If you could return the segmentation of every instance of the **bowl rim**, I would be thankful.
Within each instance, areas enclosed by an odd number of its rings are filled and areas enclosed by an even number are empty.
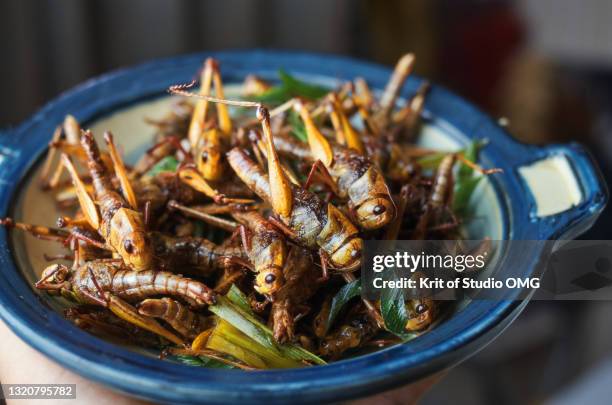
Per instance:
[[[203,401],[224,403],[244,401],[273,402],[290,399],[295,402],[335,401],[382,391],[457,363],[473,354],[500,333],[521,312],[528,300],[515,301],[512,296],[497,302],[481,301],[470,304],[470,310],[453,315],[454,322],[445,323],[408,344],[322,366],[301,369],[262,371],[251,373],[228,370],[199,369],[148,358],[93,337],[75,327],[65,328],[68,322],[44,305],[18,271],[8,247],[7,232],[3,228],[0,232],[0,261],[4,270],[0,273],[0,316],[14,332],[30,345],[73,371],[122,391],[148,399],[181,402]],[[34,139],[28,139],[24,134],[49,132],[71,107],[89,120],[149,95],[148,90],[166,88],[161,72],[168,72],[186,82],[205,57],[212,56],[222,61],[224,74],[239,75],[250,70],[258,73],[282,66],[297,74],[329,78],[334,70],[344,77],[364,76],[376,88],[383,88],[389,73],[389,68],[345,57],[298,52],[256,50],[244,51],[201,53],[158,60],[112,72],[90,80],[52,100],[29,120],[11,131],[12,137],[0,136],[0,165],[3,175],[0,179],[0,210],[5,214],[9,208],[20,183],[10,179],[23,178],[37,161],[45,145]],[[495,140],[494,149],[486,152],[485,157],[492,165],[513,170],[520,164],[536,160],[558,149],[530,147],[516,142],[496,123],[469,103],[438,85],[433,85],[425,106],[426,114],[459,130],[465,138],[489,137]],[[553,223],[529,220],[529,201],[518,176],[511,176],[495,187],[500,201],[507,211],[503,218],[510,239],[542,239],[557,238],[569,232],[571,228],[594,218],[603,208],[607,195],[603,186],[598,185],[605,195],[603,199],[587,201]],[[412,76],[402,91],[403,96],[414,93],[422,79]],[[112,89],[132,82],[132,87],[116,92]],[[139,79],[148,82],[139,88]],[[7,165],[11,159],[14,165],[11,170]]]

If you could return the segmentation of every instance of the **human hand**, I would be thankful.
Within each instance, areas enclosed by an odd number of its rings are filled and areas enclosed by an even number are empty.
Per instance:
[[[112,391],[98,384],[83,378],[62,367],[28,346],[17,337],[4,323],[0,320],[0,381],[4,384],[76,384],[76,403],[88,403],[120,405],[132,405],[143,404],[146,403]],[[36,405],[48,403],[57,404],[57,400],[36,400]],[[7,405],[18,404],[24,404],[24,400],[7,400]]]
[[[376,395],[351,402],[351,405],[408,405],[417,404],[424,394],[428,391],[438,382],[442,379],[446,372],[444,371],[432,375],[408,385],[378,394]]]

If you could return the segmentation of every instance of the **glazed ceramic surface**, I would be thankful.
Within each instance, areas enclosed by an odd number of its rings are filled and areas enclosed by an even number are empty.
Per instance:
[[[40,294],[30,287],[47,263],[42,260],[42,252],[53,253],[54,246],[16,232],[0,229],[0,315],[14,331],[32,346],[74,371],[122,391],[154,400],[178,403],[205,402],[209,403],[270,402],[326,402],[372,394],[455,364],[478,351],[502,331],[520,312],[527,301],[514,301],[515,293],[509,293],[504,301],[470,301],[436,328],[411,342],[371,354],[319,367],[300,369],[247,372],[196,368],[164,361],[100,340],[74,327],[60,316],[62,302]],[[490,141],[482,156],[483,166],[503,168],[504,172],[481,184],[472,202],[476,215],[467,222],[466,230],[472,238],[488,236],[494,239],[553,239],[574,237],[591,225],[606,202],[607,194],[601,178],[589,155],[578,144],[537,148],[518,144],[499,126],[472,106],[444,89],[433,86],[425,105],[426,126],[420,139],[424,145],[447,150],[455,149],[468,143],[471,138],[486,138]],[[189,81],[207,55],[195,55],[156,62],[113,73],[86,83],[49,104],[27,122],[0,135],[0,216],[12,215],[27,222],[52,225],[57,215],[51,200],[36,187],[37,163],[54,128],[68,112],[99,134],[111,129],[129,159],[135,159],[151,141],[153,131],[142,119],[162,117],[172,100],[163,93],[169,85]],[[341,80],[362,75],[374,89],[383,89],[389,74],[389,69],[344,58],[303,54],[253,51],[217,54],[226,83],[239,83],[250,72],[273,81],[280,66],[302,79],[333,87]],[[521,256],[517,266],[522,277],[531,274],[541,251],[536,247]],[[410,77],[402,96],[409,97],[419,85],[420,79]],[[503,273],[505,263],[516,256],[498,258]]]

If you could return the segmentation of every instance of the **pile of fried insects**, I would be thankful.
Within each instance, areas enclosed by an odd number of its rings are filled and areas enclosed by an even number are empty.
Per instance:
[[[64,314],[79,327],[106,339],[155,351],[161,356],[198,366],[248,369],[287,368],[320,364],[402,342],[428,330],[442,317],[446,305],[427,299],[406,299],[400,294],[383,295],[377,302],[361,298],[360,267],[364,239],[462,239],[460,224],[466,219],[469,198],[481,178],[496,170],[484,170],[474,162],[483,143],[475,141],[462,150],[447,152],[416,147],[428,85],[425,81],[408,101],[397,98],[414,65],[414,55],[406,54],[398,62],[381,97],[376,97],[361,77],[329,89],[302,81],[281,69],[279,84],[273,85],[256,76],[247,76],[235,101],[225,98],[219,62],[207,58],[201,71],[199,91],[190,91],[193,84],[172,86],[168,91],[179,96],[166,116],[159,120],[146,119],[155,129],[154,145],[131,167],[126,166],[110,132],[104,133],[105,150],[100,149],[91,131],[83,130],[71,115],[55,130],[41,176],[42,185],[68,215],[58,218],[56,229],[20,223],[8,218],[1,221],[4,226],[23,230],[37,237],[62,243],[70,252],[45,259],[58,262],[45,268],[35,287],[75,303]]]

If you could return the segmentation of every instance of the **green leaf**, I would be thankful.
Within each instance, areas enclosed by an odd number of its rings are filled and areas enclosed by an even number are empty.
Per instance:
[[[307,350],[300,346],[292,344],[286,344],[279,347],[283,355],[294,360],[303,361],[307,361],[311,363],[319,365],[323,365],[327,364],[324,360]]]
[[[278,345],[274,340],[272,331],[253,314],[246,311],[226,297],[217,297],[217,303],[213,305],[209,306],[209,310],[219,317],[227,322],[258,343],[272,352],[296,361],[306,361],[312,363],[322,365],[327,363],[324,360],[298,345],[290,344]]]
[[[249,313],[254,316],[255,315],[252,310],[249,304],[248,299],[240,289],[233,283],[226,295],[228,299],[239,307],[243,310]]]
[[[403,291],[402,289],[394,288],[390,288],[384,290],[381,296],[381,314],[384,320],[386,329],[390,332],[402,338],[406,338],[408,334],[405,329],[406,324],[409,318],[407,313]]]
[[[217,352],[228,354],[232,357],[237,359],[248,365],[259,369],[272,368],[293,368],[303,366],[300,362],[295,361],[285,357],[261,345],[224,320],[217,320],[217,324],[208,338],[206,343],[206,347]]]
[[[337,316],[340,312],[343,307],[352,299],[357,296],[361,294],[361,286],[360,279],[357,279],[343,286],[335,295],[332,300],[331,306],[326,325],[326,333],[331,327]]]
[[[288,89],[283,85],[279,85],[271,88],[262,94],[251,97],[254,101],[258,101],[263,103],[276,104],[281,104],[287,101],[292,98],[292,96]]]
[[[272,87],[262,94],[250,98],[256,101],[272,104],[281,104],[294,97],[299,97],[311,100],[316,100],[322,97],[328,93],[330,90],[324,87],[307,83],[298,79],[281,69],[278,73],[281,81],[279,85]]]
[[[265,326],[252,315],[243,310],[225,297],[217,297],[217,304],[209,306],[209,310],[263,346],[275,352],[279,353],[277,346],[273,339],[271,334],[266,333]]]
[[[177,355],[179,356],[175,356],[175,359],[184,364],[201,367],[213,368],[232,369],[237,368],[229,364],[225,363],[218,360],[202,356]]]
[[[478,176],[476,177],[470,177],[459,182],[457,182],[454,192],[453,197],[453,210],[456,214],[460,216],[464,216],[467,212],[470,200],[473,193],[480,181],[484,176]]]
[[[455,213],[460,216],[466,216],[468,213],[469,203],[474,191],[483,177],[482,175],[476,175],[474,169],[462,163],[457,171],[457,173],[453,196],[453,202],[452,206]],[[463,152],[465,158],[475,163],[477,162],[480,149],[485,145],[486,140],[473,140]]]
[[[451,152],[436,152],[417,159],[417,163],[424,169],[435,169],[440,163],[444,157]]]
[[[288,73],[281,68],[279,71],[279,76],[283,84],[289,91],[292,95],[301,97],[306,98],[312,100],[316,100],[326,95],[329,91],[327,88],[320,86],[307,83],[296,78]]]
[[[177,159],[173,156],[166,156],[156,163],[146,174],[147,175],[153,177],[162,172],[175,172],[177,168],[179,163]]]
[[[298,139],[303,142],[307,142],[308,139],[304,123],[300,118],[298,114],[292,109],[287,116],[287,120],[290,125],[292,130],[291,133]]]
[[[465,150],[464,157],[468,160],[472,162],[478,162],[478,156],[481,145],[481,142],[478,140],[473,140],[468,146]],[[472,168],[462,163],[459,168],[457,175],[458,180],[465,179],[471,177],[474,171]]]
[[[202,366],[203,361],[198,357],[197,356],[179,355],[180,356],[176,356],[176,359],[181,362],[192,366]]]
[[[453,153],[461,154],[472,162],[477,162],[480,149],[485,146],[488,141],[487,139],[477,139],[479,140],[474,140],[466,147],[456,151]],[[416,160],[423,169],[435,169],[446,155],[453,152],[449,151],[442,151],[426,155]],[[473,169],[463,165],[459,171],[459,176],[464,176],[473,173]]]

